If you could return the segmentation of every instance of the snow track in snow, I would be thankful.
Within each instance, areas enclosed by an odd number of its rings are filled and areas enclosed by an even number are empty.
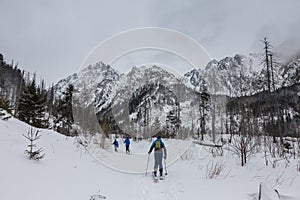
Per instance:
[[[153,182],[153,180],[151,176],[151,174],[148,175],[140,178],[138,182],[137,181],[136,190],[137,192],[136,199],[149,200],[157,199],[172,200],[176,200],[180,199],[178,193],[180,192],[179,185],[176,181],[171,181],[166,178],[166,179],[162,180],[158,180],[158,182],[157,183]]]

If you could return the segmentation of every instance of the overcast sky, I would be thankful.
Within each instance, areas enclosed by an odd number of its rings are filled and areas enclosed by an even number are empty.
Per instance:
[[[81,64],[91,50],[97,45],[109,37],[122,31],[134,28],[147,27],[159,27],[173,29],[183,33],[193,38],[207,50],[212,58],[220,59],[226,56],[232,56],[237,53],[246,54],[250,52],[260,52],[262,47],[261,40],[264,36],[268,36],[276,51],[281,55],[288,56],[298,52],[300,48],[300,0],[294,0],[210,0],[132,0],[128,1],[102,0],[47,0],[0,0],[0,51],[9,63],[12,59],[19,63],[19,67],[28,71],[37,73],[39,77],[44,77],[47,82],[55,82],[73,73],[77,72]],[[137,65],[142,63],[134,63],[131,59],[130,63]],[[155,58],[163,58],[156,55]],[[156,63],[160,60],[152,60]],[[118,70],[122,71],[121,65]]]

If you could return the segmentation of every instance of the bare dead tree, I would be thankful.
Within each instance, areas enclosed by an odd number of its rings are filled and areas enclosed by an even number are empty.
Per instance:
[[[230,145],[231,148],[229,150],[233,151],[234,153],[240,157],[241,161],[241,166],[244,166],[247,162],[248,158],[254,153],[255,153],[255,149],[257,145],[257,140],[254,140],[253,138],[255,134],[254,131],[255,131],[254,124],[255,124],[253,118],[253,112],[251,108],[247,106],[245,102],[241,101],[238,106],[239,108],[239,126],[238,124],[239,131],[239,135],[234,136]],[[246,94],[247,87],[246,89],[245,84],[246,79],[243,68],[241,68],[240,77],[240,95],[243,96]]]
[[[220,176],[225,167],[225,163],[220,161],[218,162],[214,162],[213,160],[211,161],[207,164],[206,174],[206,178],[209,179],[214,179]]]
[[[256,142],[258,141],[253,138],[254,137],[254,133],[252,133],[256,130],[253,128],[254,124],[252,120],[251,119],[251,113],[248,109],[243,106],[242,107],[240,117],[241,118],[239,124],[239,135],[236,135],[232,137],[232,139],[229,150],[230,150],[240,157],[241,161],[241,166],[244,166],[247,162],[250,156],[255,153],[255,149],[258,143]]]
[[[247,162],[250,156],[255,152],[255,148],[257,144],[255,140],[252,139],[250,135],[243,135],[237,136],[237,135],[232,138],[232,141],[229,150],[231,151],[240,157],[241,165],[242,166],[244,166]]]
[[[204,140],[204,136],[206,133],[206,125],[208,117],[208,111],[210,110],[209,106],[210,96],[208,92],[208,90],[206,82],[204,80],[204,82],[201,86],[200,100],[199,104],[200,120],[199,118],[200,126],[201,140]],[[199,140],[199,136],[198,134],[198,138]]]
[[[273,86],[273,93],[275,90],[274,71],[273,58],[273,52],[271,51],[271,47],[272,47],[267,37],[265,37],[262,41],[264,45],[264,60],[263,62],[265,66],[265,69],[267,81],[267,91],[268,91],[270,95],[269,102],[268,104],[270,105],[269,112],[269,120],[268,118],[269,124],[269,132],[268,134],[273,136],[273,142],[275,143],[277,142],[275,134],[276,129],[274,117],[275,113],[275,99],[273,96],[271,86]]]

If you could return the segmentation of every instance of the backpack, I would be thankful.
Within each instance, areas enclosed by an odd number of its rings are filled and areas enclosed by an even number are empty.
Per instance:
[[[156,140],[155,143],[155,150],[158,150],[162,148],[161,145],[161,141],[160,140]]]
[[[117,148],[119,145],[117,140],[116,140],[113,142],[113,146],[114,144]]]

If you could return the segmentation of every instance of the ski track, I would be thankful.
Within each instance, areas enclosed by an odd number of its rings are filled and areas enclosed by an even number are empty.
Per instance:
[[[284,195],[280,196],[280,199],[283,200],[299,200],[299,198],[288,196],[282,196]]]
[[[150,200],[156,199],[173,200],[177,200],[179,199],[178,194],[180,190],[179,189],[178,185],[179,185],[176,181],[172,180],[172,181],[168,180],[168,176],[167,178],[166,176],[164,180],[158,180],[157,184],[154,182],[152,176],[151,178],[151,174],[147,174],[149,175],[141,177],[139,180],[136,184],[137,184],[137,188],[136,192],[135,199]],[[141,196],[138,195],[140,194]]]
[[[299,200],[299,196],[298,198],[296,197],[284,195],[280,195],[280,200]],[[257,200],[259,195],[258,193],[251,193],[253,194],[248,194],[248,198],[246,199],[251,200]]]

